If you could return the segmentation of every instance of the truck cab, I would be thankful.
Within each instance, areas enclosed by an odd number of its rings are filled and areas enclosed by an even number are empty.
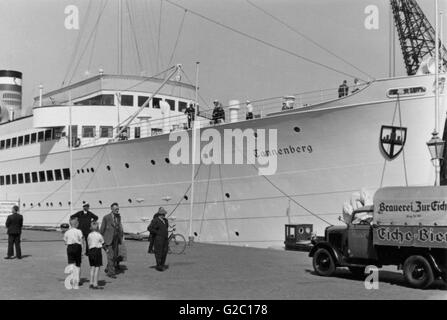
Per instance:
[[[316,273],[321,276],[332,276],[338,267],[348,267],[351,272],[358,276],[364,275],[366,266],[373,265],[380,268],[384,265],[395,265],[403,270],[405,278],[410,286],[418,288],[427,288],[436,278],[440,277],[447,281],[447,187],[390,187],[380,189],[375,193],[373,206],[366,206],[356,210],[352,214],[352,218],[343,225],[326,227],[324,240],[317,242],[309,253],[313,260],[313,266]]]

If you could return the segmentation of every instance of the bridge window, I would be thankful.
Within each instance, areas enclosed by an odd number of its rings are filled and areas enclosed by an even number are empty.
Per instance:
[[[49,129],[45,131],[45,141],[48,141],[52,139],[52,129]]]
[[[32,133],[31,136],[31,143],[36,143],[37,139],[37,133]]]
[[[11,179],[10,175],[6,175],[6,185],[10,185],[11,183]]]
[[[4,185],[5,184],[5,180],[4,176],[0,176],[0,185]]]
[[[53,181],[54,179],[53,172],[52,170],[48,170],[46,171],[47,175],[47,181]]]
[[[124,106],[133,106],[134,104],[134,97],[131,95],[122,95],[121,98],[121,105]]]
[[[187,102],[181,101],[179,101],[179,112],[184,112],[186,110],[187,106]]]
[[[45,172],[46,171],[39,171],[39,180],[40,182],[44,182],[46,181]]]
[[[15,136],[13,139],[12,137],[11,143],[11,147],[16,147],[17,145],[17,139]]]
[[[28,172],[26,173],[25,174],[25,183],[30,183],[31,182],[30,173]]]
[[[149,97],[145,96],[138,96],[138,106],[140,107],[146,102]],[[150,103],[146,106],[149,107],[150,107]]]
[[[161,109],[160,108],[160,104],[161,98],[154,98],[152,99],[153,103],[153,108]]]
[[[30,135],[28,134],[29,135],[25,135],[24,138],[24,144],[27,145],[30,143]]]
[[[395,98],[398,96],[402,97],[403,96],[418,96],[425,95],[427,90],[426,87],[418,86],[420,87],[411,87],[397,88],[393,88],[388,90],[387,95],[390,98]]]
[[[1,140],[0,143],[0,150],[5,148],[5,140]]]
[[[10,148],[11,146],[11,139],[7,139],[6,142],[6,149]]]
[[[175,101],[170,99],[165,99],[165,101],[169,104],[170,108],[170,110],[175,111]]]
[[[24,180],[23,173],[19,173],[18,176],[18,182],[19,184],[23,184],[24,182]]]
[[[115,105],[114,102],[114,95],[112,94],[106,94],[102,95],[100,95],[81,101],[73,103],[76,105],[106,105],[111,106]]]
[[[82,137],[86,138],[90,138],[95,137],[95,126],[83,126],[82,129]]]
[[[134,138],[140,138],[141,136],[141,128],[139,127],[135,127],[134,130]]]
[[[17,184],[17,178],[16,174],[12,174],[11,176],[12,184]]]
[[[38,176],[37,172],[32,172],[31,174],[33,184],[34,183],[38,182]]]
[[[23,144],[24,137],[23,136],[19,136],[21,137],[18,137],[18,146],[22,146]]]

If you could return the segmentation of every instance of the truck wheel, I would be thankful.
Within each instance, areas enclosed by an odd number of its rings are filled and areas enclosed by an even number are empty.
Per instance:
[[[313,257],[313,266],[316,273],[321,276],[330,276],[334,273],[336,268],[334,260],[331,254],[327,249],[321,248],[315,252],[315,253]]]
[[[406,259],[404,263],[403,270],[406,281],[413,287],[422,289],[426,288],[432,284],[434,280],[434,276],[433,271],[430,264],[424,256],[414,255]]]
[[[356,277],[361,277],[365,275],[365,267],[353,266],[349,267],[348,266],[349,271]]]

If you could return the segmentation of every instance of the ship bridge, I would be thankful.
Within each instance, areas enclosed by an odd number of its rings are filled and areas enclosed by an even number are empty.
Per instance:
[[[33,128],[52,128],[65,135],[71,122],[72,126],[73,138],[78,140],[78,144],[87,145],[91,143],[98,144],[109,141],[122,128],[118,125],[128,119],[158,90],[157,95],[152,98],[135,120],[130,123],[124,132],[126,139],[140,138],[178,129],[184,129],[187,125],[187,117],[184,112],[188,106],[194,104],[194,97],[195,87],[191,85],[177,81],[169,81],[160,89],[163,79],[139,76],[117,75],[101,74],[69,86],[43,94],[42,90],[35,99],[33,111]]]

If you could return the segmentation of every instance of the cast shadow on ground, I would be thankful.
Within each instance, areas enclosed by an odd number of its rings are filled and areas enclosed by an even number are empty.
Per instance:
[[[413,288],[407,284],[403,275],[401,272],[396,272],[383,270],[379,270],[379,281],[381,282],[408,288]],[[366,277],[367,276],[357,276],[353,274],[347,269],[338,269],[332,277],[348,280],[356,281],[360,282],[360,281],[364,282]],[[447,290],[447,285],[441,280],[437,280],[427,289],[434,290]],[[305,271],[315,276],[320,277],[320,276],[316,274],[314,270],[306,269]]]

